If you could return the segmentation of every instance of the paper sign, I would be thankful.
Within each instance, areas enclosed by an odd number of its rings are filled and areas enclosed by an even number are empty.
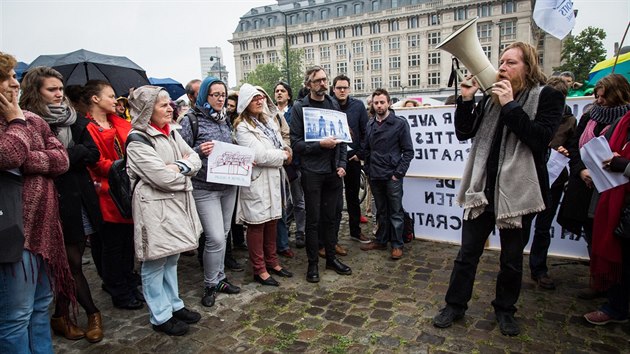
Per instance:
[[[549,185],[551,186],[556,180],[565,168],[567,167],[570,160],[569,157],[566,156],[554,149],[551,149],[551,153],[549,159],[547,163],[547,167],[549,176]]]
[[[602,192],[623,184],[628,183],[629,179],[621,173],[612,172],[604,169],[603,166],[603,161],[611,159],[613,155],[608,142],[605,137],[601,136],[592,139],[587,143],[580,148],[580,154],[583,162],[588,169],[592,180],[598,192]]]
[[[254,150],[250,148],[218,141],[214,141],[214,146],[211,153],[208,157],[207,172],[207,176],[206,181],[214,183],[243,186],[249,186],[251,182],[252,164],[254,160],[255,156]]]
[[[319,141],[329,137],[333,137],[338,140],[348,143],[352,142],[346,114],[343,112],[333,110],[313,108],[311,107],[303,107],[304,130],[305,134],[304,138],[306,142]]]

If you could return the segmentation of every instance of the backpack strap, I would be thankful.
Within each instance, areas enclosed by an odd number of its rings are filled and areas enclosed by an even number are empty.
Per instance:
[[[188,117],[190,123],[192,134],[192,138],[193,138],[192,142],[191,147],[194,147],[196,142],[199,130],[199,124],[198,117],[193,113],[195,112],[187,112],[185,117]]]

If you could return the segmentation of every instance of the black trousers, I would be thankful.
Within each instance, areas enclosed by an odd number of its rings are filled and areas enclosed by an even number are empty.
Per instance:
[[[471,298],[476,272],[480,257],[483,252],[486,240],[495,227],[495,217],[493,212],[486,211],[476,218],[471,220],[464,220],[462,228],[462,244],[454,265],[445,299],[448,305],[463,313],[467,310],[467,303]],[[531,224],[534,214],[523,216],[523,229],[503,229],[499,231],[501,247],[500,262],[500,270],[497,276],[496,287],[496,296],[492,303],[496,313],[508,313],[513,314],[517,311],[515,305],[520,294],[522,275],[523,250],[528,242]]]
[[[340,196],[342,185],[342,181],[336,172],[325,174],[318,174],[306,171],[302,171],[302,178],[301,180],[304,193],[306,216],[306,222],[305,229],[307,258],[309,263],[318,263],[318,252],[320,239],[322,240],[326,251],[326,256],[327,260],[332,260],[335,256],[335,243],[337,227],[336,217],[337,203]]]
[[[549,192],[551,204],[545,210],[537,214],[534,226],[534,233],[529,258],[531,276],[537,278],[548,273],[547,261],[548,251],[551,241],[551,236],[550,229],[557,211],[564,189],[564,185],[560,184],[550,188]]]
[[[347,162],[346,175],[344,178],[345,190],[345,197],[349,221],[350,236],[357,238],[361,235],[360,222],[361,211],[359,198],[361,171],[361,165],[360,161],[349,161]]]
[[[105,222],[100,232],[102,247],[101,259],[102,277],[105,284],[112,297],[114,304],[119,305],[124,305],[136,297],[133,291],[136,284],[136,280],[133,274],[134,262],[134,228],[133,224],[126,224]]]

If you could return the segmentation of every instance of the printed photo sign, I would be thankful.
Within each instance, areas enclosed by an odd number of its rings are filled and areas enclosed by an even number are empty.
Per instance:
[[[214,141],[214,147],[211,153],[208,157],[207,174],[206,180],[209,182],[232,185],[245,186],[249,186],[251,182],[252,164],[254,160],[255,156],[253,149],[223,142]]]
[[[335,110],[320,109],[309,107],[303,107],[304,131],[304,138],[306,142],[319,141],[329,137],[348,143],[352,142],[346,114]]]

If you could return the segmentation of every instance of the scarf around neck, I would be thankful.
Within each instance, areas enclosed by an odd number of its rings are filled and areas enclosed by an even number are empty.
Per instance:
[[[204,103],[203,106],[196,106],[201,113],[206,117],[217,123],[220,123],[225,122],[227,117],[225,113],[225,109],[222,109],[219,111],[214,110],[209,103]]]
[[[545,206],[531,149],[526,145],[512,132],[507,127],[503,126],[498,165],[498,173],[494,188],[494,203],[496,224],[499,229],[514,228],[522,228],[522,216],[544,210]],[[487,164],[496,131],[499,127],[500,113],[502,107],[489,99],[484,109],[482,120],[477,132],[465,167],[457,200],[460,205],[464,207],[464,219],[468,220],[473,219],[481,215],[489,203],[485,194],[485,190],[487,179]],[[531,120],[535,120],[541,87],[523,91],[516,99]]]
[[[625,105],[621,105],[613,107],[601,106],[597,104],[593,104],[589,112],[591,119],[598,123],[609,125],[613,123],[617,119],[623,116],[630,108],[630,104]]]
[[[76,111],[70,106],[64,103],[60,105],[47,105],[47,112],[42,113],[42,117],[51,127],[51,128],[66,149],[72,147],[74,144],[71,131],[70,126],[76,122],[77,116]]]

